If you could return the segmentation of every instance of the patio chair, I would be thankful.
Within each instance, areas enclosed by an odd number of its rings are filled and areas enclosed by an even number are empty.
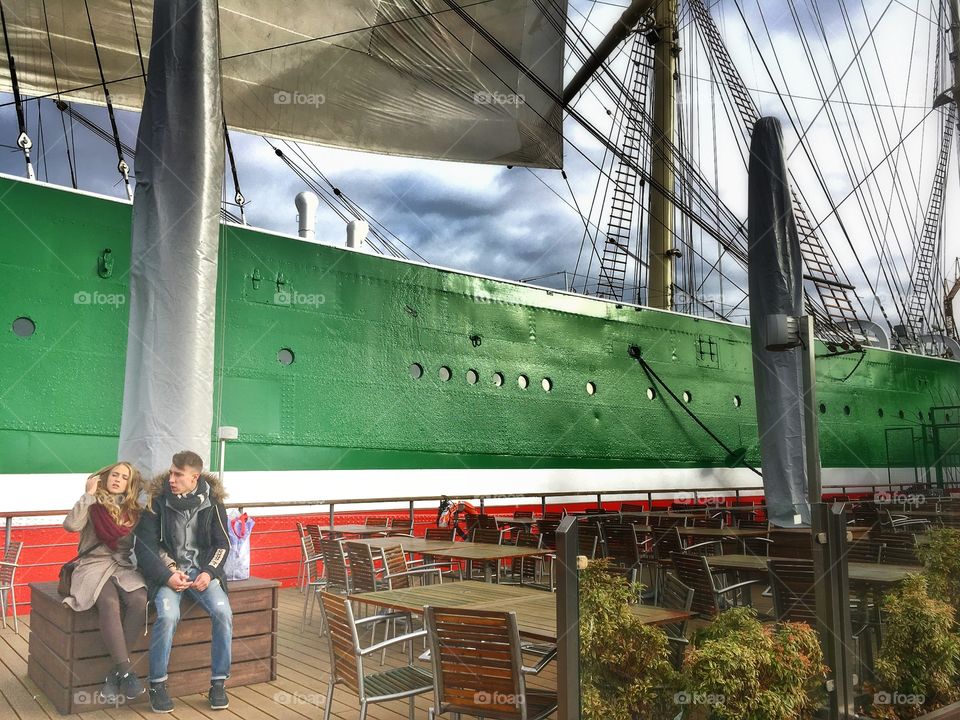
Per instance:
[[[555,521],[558,523],[565,517],[567,513],[565,509],[559,511],[548,511],[543,513],[543,520]]]
[[[686,585],[694,589],[694,598],[691,610],[702,617],[714,619],[721,611],[737,605],[736,594],[741,596],[740,604],[750,604],[743,601],[749,598],[749,589],[752,585],[759,584],[760,580],[748,580],[721,587],[711,569],[706,556],[672,552],[670,556],[676,576]]]
[[[328,590],[335,590],[347,595],[351,591],[350,578],[343,546],[343,541],[334,539],[324,539],[319,542],[323,561]]]
[[[884,509],[880,517],[881,533],[900,532],[913,533],[929,531],[931,524],[930,519],[920,518],[913,518],[902,515],[896,515],[888,509]]]
[[[301,631],[303,631],[308,621],[308,605],[309,607],[309,619],[312,623],[313,608],[316,601],[316,593],[326,585],[326,580],[322,577],[317,564],[321,558],[314,550],[311,539],[308,533],[300,536],[301,548],[301,561],[303,569],[303,584],[301,588],[304,593],[304,602]],[[323,629],[321,626],[321,635]]]
[[[365,517],[364,525],[367,527],[391,527],[391,520],[389,517],[375,516]]]
[[[647,508],[645,504],[639,503],[635,503],[625,502],[621,504],[620,511],[623,513],[643,513],[647,512]]]
[[[481,514],[477,516],[475,528],[486,529],[499,530],[499,524],[497,518],[491,515],[485,514]]]
[[[513,514],[513,519],[534,519],[534,511],[515,510]]]
[[[0,562],[0,612],[3,628],[7,627],[6,616],[8,601],[11,607],[15,633],[19,636],[19,631],[15,590],[15,577],[20,555],[23,547],[23,542],[11,542],[4,553],[3,558]]]
[[[694,589],[683,583],[680,579],[673,575],[669,575],[665,578],[658,605],[665,608],[690,611],[694,601]],[[686,637],[687,619],[680,622],[660,626],[667,636],[670,643],[671,661],[675,669],[680,670],[683,660],[686,647],[690,642]]]
[[[456,533],[455,529],[451,527],[444,528],[440,527],[429,527],[425,529],[424,538],[427,540],[433,540],[449,542],[455,542]]]
[[[503,532],[497,529],[485,528],[478,527],[478,528],[474,530],[471,540],[476,543],[486,543],[499,545],[502,544]]]
[[[526,581],[531,584],[541,581],[543,558],[535,556],[513,558],[510,563],[509,576],[512,581],[522,585]],[[516,537],[516,547],[541,548],[542,537],[528,532],[517,532]]]
[[[844,553],[848,562],[857,562],[880,563],[882,552],[884,548],[884,544],[868,537],[863,537],[846,545]]]
[[[641,564],[640,546],[635,527],[631,524],[607,524],[603,530],[605,542],[605,556],[612,560],[614,565],[627,571],[628,576],[631,581],[635,580]]]
[[[515,613],[427,606],[424,610],[431,660],[433,666],[434,704],[429,713],[430,719],[450,713],[506,720],[541,720],[553,714],[557,708],[556,692],[527,689],[525,675],[538,673],[555,657],[556,651],[548,653],[533,667],[523,665],[521,644]]]
[[[365,720],[369,704],[408,699],[410,720],[414,720],[415,706],[415,696],[434,690],[433,677],[428,671],[413,665],[413,639],[426,636],[423,630],[385,640],[367,647],[361,647],[357,627],[378,620],[378,616],[356,620],[349,599],[321,591],[321,606],[329,632],[328,637],[330,660],[330,678],[325,699],[324,720],[330,720],[333,695],[337,685],[342,684],[357,694],[360,704],[359,720]],[[372,653],[382,651],[393,645],[408,642],[408,665],[368,674],[364,667],[364,659]]]

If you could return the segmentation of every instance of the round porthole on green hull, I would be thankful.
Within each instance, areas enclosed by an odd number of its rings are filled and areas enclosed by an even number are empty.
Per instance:
[[[418,363],[411,364],[409,369],[410,375],[413,379],[417,380],[421,379],[424,373],[423,366]]]
[[[283,348],[277,352],[277,359],[280,364],[286,366],[293,364],[295,357],[293,351],[288,348]]]
[[[12,332],[18,337],[26,338],[32,336],[36,331],[36,324],[28,317],[21,316],[15,319],[12,324]]]

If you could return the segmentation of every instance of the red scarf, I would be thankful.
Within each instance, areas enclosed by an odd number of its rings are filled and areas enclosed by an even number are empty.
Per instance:
[[[117,524],[113,519],[106,507],[98,502],[90,507],[90,515],[92,520],[95,533],[98,539],[109,547],[112,550],[116,552],[118,541],[122,538],[128,535],[131,531],[131,527]]]

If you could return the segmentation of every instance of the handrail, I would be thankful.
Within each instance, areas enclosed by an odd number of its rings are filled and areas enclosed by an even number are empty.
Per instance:
[[[618,489],[599,491],[594,490],[488,494],[465,496],[458,499],[479,501],[481,512],[487,500],[540,498],[541,509],[545,509],[548,498],[592,496],[596,498],[598,506],[602,506],[604,496],[638,496],[646,499],[648,505],[652,505],[655,496],[692,494],[694,503],[701,497],[715,497],[719,494],[730,497],[736,502],[743,495],[763,494],[763,486],[731,487],[709,487],[673,488],[638,490]],[[372,498],[335,498],[311,500],[234,503],[225,503],[226,508],[283,508],[328,506],[329,525],[334,526],[335,505],[353,505],[399,503],[408,502],[411,527],[414,519],[414,506],[416,502],[439,501],[448,496],[440,495],[425,495],[427,496]],[[847,494],[851,491],[857,493],[867,489],[874,495],[878,488],[890,489],[895,488],[900,489],[914,487],[915,483],[887,483],[827,485],[823,487],[823,494]],[[59,510],[0,511],[0,518],[5,518],[5,531],[4,548],[11,542],[13,518],[64,516],[70,509]]]

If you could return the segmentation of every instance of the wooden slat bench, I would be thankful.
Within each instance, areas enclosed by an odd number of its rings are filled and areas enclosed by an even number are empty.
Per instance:
[[[28,666],[28,674],[63,715],[103,708],[96,700],[96,694],[112,664],[101,639],[96,609],[77,613],[62,605],[55,582],[31,583],[32,603]],[[229,598],[233,614],[233,636],[231,676],[227,682],[227,688],[275,680],[277,675],[277,615],[279,582],[271,580],[252,578],[228,583]],[[171,694],[177,696],[201,692],[209,687],[211,623],[205,611],[184,597],[180,622],[175,635],[170,659],[168,688]],[[141,636],[131,652],[135,671],[147,684],[149,636]],[[146,702],[146,693],[133,703]],[[151,607],[150,620],[152,625],[155,613]]]

